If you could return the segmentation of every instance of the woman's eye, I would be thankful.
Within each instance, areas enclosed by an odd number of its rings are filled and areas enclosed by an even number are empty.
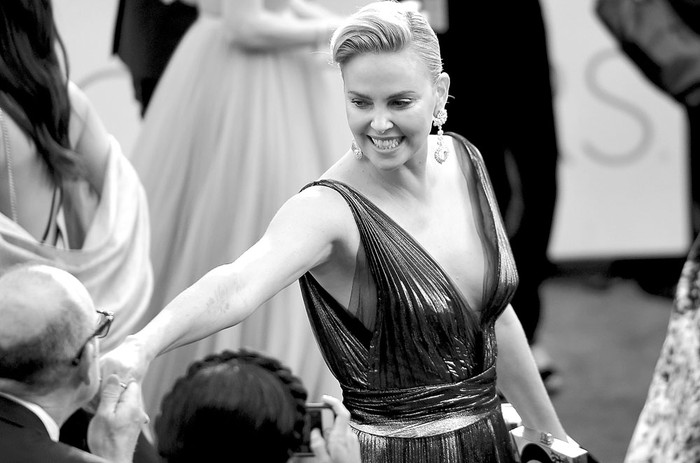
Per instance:
[[[400,100],[394,100],[396,101],[392,102],[392,105],[400,108],[405,107],[410,105],[412,101],[407,99],[404,99]]]
[[[359,108],[363,108],[369,105],[370,104],[366,101],[364,100],[360,100],[354,99],[350,101],[353,105]]]

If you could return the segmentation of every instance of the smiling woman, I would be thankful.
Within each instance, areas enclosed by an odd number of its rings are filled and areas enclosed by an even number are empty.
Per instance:
[[[433,89],[439,93],[439,99],[446,100],[450,77],[442,72],[435,77],[431,76],[420,55],[413,50],[406,49],[388,56],[384,54],[365,54],[346,59],[340,51],[340,61],[346,95],[346,109],[349,127],[353,133],[354,141],[363,154],[371,159],[378,153],[380,158],[387,161],[390,157],[402,165],[407,161],[424,162],[424,158],[413,156],[414,152],[426,151],[433,115],[445,109],[434,109]]]
[[[347,118],[356,143],[316,181],[306,185],[277,211],[262,237],[239,258],[211,270],[167,304],[146,327],[104,358],[104,373],[116,372],[122,379],[142,379],[154,357],[241,322],[271,297],[298,279],[309,319],[325,360],[342,387],[344,404],[351,414],[350,425],[360,438],[363,462],[396,463],[518,462],[501,410],[497,389],[504,393],[529,427],[550,432],[555,438],[567,439],[542,383],[522,329],[509,303],[519,279],[485,165],[476,147],[460,135],[442,133],[450,79],[442,70],[437,39],[425,17],[395,1],[370,3],[342,23],[331,39],[331,52],[343,75]],[[437,135],[430,135],[433,124],[439,129]]]

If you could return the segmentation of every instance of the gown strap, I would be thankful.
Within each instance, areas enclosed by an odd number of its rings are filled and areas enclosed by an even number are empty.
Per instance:
[[[63,200],[62,189],[58,185],[54,187],[48,221],[40,242],[48,244],[56,245],[63,240],[63,233],[60,225],[59,216]],[[55,233],[52,240],[51,237],[51,233]]]

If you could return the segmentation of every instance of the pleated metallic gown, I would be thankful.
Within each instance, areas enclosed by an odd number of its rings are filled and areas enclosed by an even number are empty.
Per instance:
[[[308,272],[300,280],[301,289],[314,332],[325,360],[343,389],[343,402],[353,415],[351,425],[360,438],[363,461],[375,463],[399,463],[514,462],[518,460],[500,410],[496,386],[496,357],[495,320],[508,304],[517,285],[518,278],[508,241],[483,161],[477,149],[458,134],[449,134],[454,137],[460,165],[470,190],[471,201],[483,245],[486,265],[483,287],[483,308],[475,310],[441,267],[416,240],[367,198],[346,184],[331,180],[322,180],[308,184],[332,188],[343,197],[353,213],[361,238],[350,308],[342,307]]]

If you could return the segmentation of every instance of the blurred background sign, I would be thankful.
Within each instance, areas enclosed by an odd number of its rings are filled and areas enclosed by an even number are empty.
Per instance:
[[[685,113],[679,105],[653,87],[617,49],[615,43],[594,14],[594,0],[577,1],[541,0],[548,27],[555,86],[555,99],[562,156],[559,169],[560,194],[550,252],[552,260],[603,259],[685,255],[690,243],[689,188]]]

